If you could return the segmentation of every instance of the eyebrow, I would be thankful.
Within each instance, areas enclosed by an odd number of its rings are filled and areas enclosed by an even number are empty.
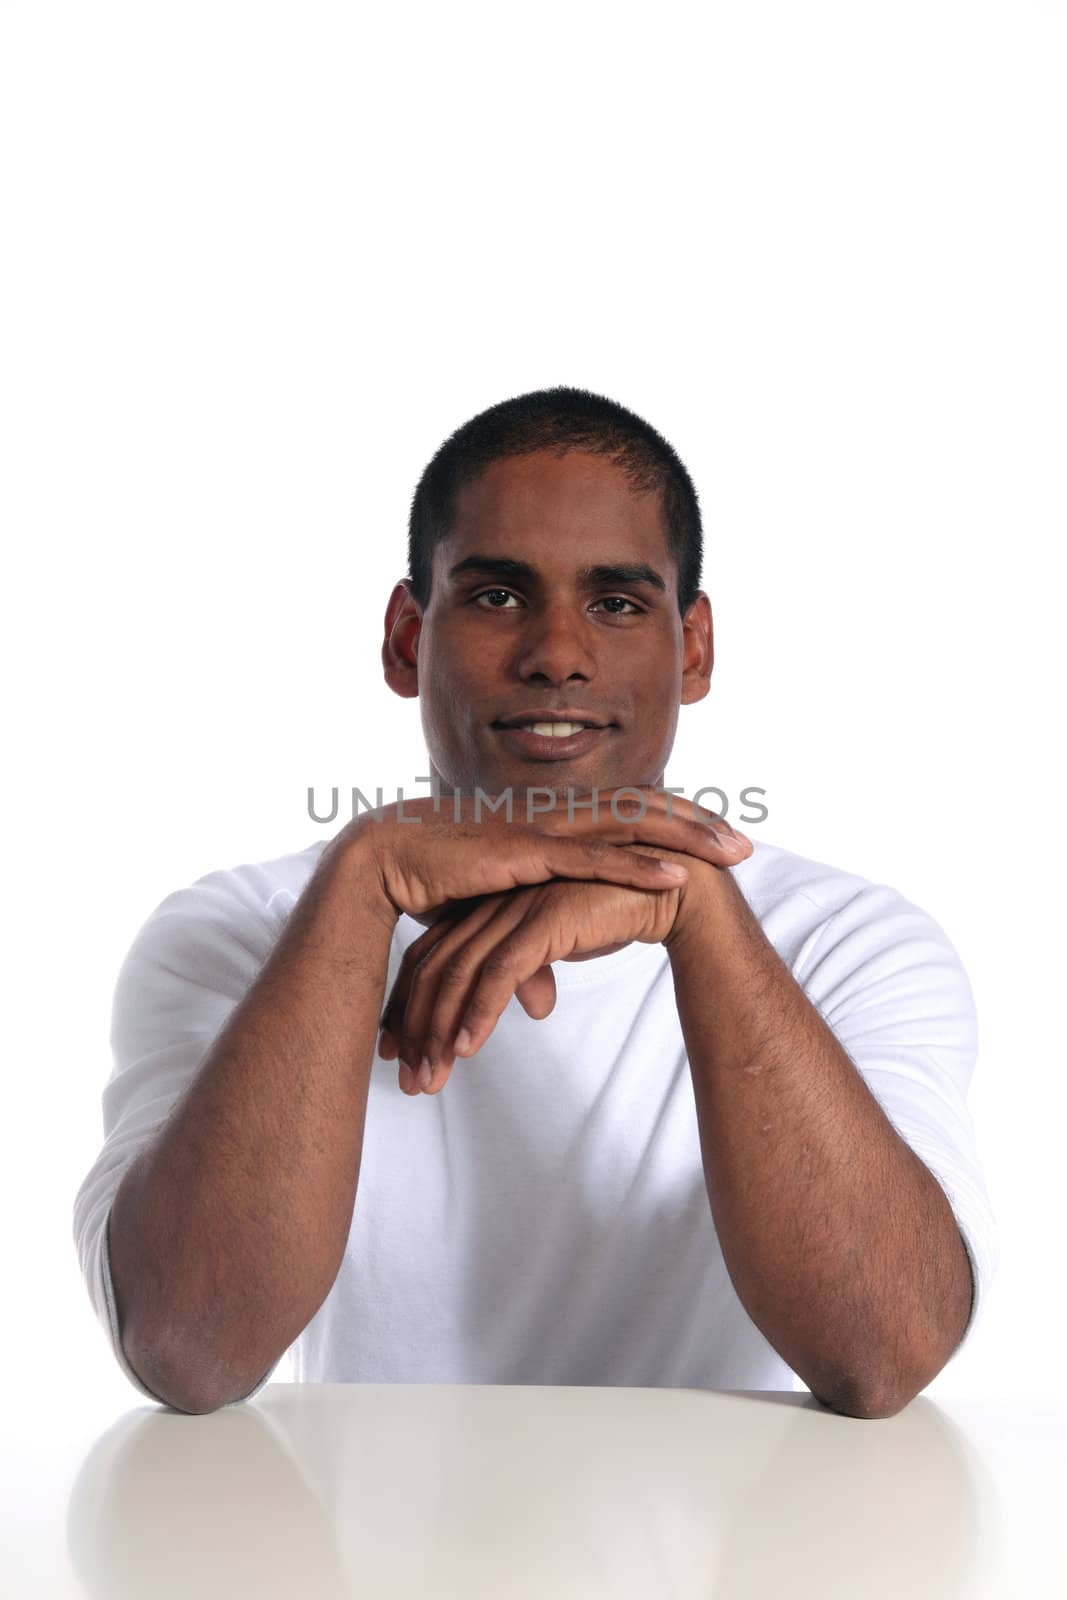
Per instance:
[[[589,566],[578,569],[577,575],[579,587],[592,588],[616,585],[641,585],[666,593],[668,584],[652,567],[644,563],[610,563]],[[505,579],[536,583],[540,581],[538,571],[528,563],[515,559],[474,554],[458,562],[448,570],[448,579],[453,582],[469,571]]]

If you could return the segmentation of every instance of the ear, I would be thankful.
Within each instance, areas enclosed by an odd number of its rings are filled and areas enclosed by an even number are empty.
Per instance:
[[[713,622],[709,596],[700,590],[683,618],[683,668],[680,704],[696,703],[708,694],[714,659]]]
[[[422,623],[421,609],[411,595],[408,580],[404,579],[395,585],[389,600],[385,616],[385,630],[381,656],[386,684],[396,693],[405,698],[417,698],[419,693],[417,663],[418,639]]]

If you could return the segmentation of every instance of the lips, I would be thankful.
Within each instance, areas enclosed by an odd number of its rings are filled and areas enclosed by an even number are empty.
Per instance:
[[[541,724],[579,723],[588,728],[602,729],[610,725],[608,721],[593,714],[574,709],[564,710],[548,709],[517,713],[512,716],[495,720],[491,725],[495,728],[511,728]]]
[[[555,762],[574,759],[581,756],[609,737],[611,730],[609,726],[587,726],[580,731],[566,736],[539,734],[524,726],[492,724],[492,726],[514,755],[520,758],[542,762]],[[567,718],[558,720],[574,721],[579,719]]]

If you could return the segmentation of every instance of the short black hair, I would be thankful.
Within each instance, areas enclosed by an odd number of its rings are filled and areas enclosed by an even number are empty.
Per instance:
[[[683,615],[699,592],[703,549],[701,516],[696,489],[687,470],[670,444],[646,421],[614,400],[581,388],[560,386],[531,392],[502,401],[473,417],[449,436],[425,468],[412,498],[408,531],[409,585],[413,597],[424,610],[430,600],[433,548],[452,530],[457,490],[496,460],[550,448],[561,456],[573,448],[607,457],[624,469],[635,491],[659,491],[668,546],[678,568],[678,608]]]

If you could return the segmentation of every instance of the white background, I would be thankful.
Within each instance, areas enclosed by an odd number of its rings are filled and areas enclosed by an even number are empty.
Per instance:
[[[427,770],[417,702],[397,700],[381,681],[384,602],[406,567],[406,515],[417,475],[446,434],[486,404],[559,381],[603,391],[647,416],[678,448],[701,493],[717,651],[711,696],[683,712],[668,783],[723,787],[763,786],[770,815],[753,834],[896,887],[935,916],[959,948],[977,994],[982,1047],[970,1101],[1001,1236],[1002,1264],[979,1332],[928,1394],[1044,1393],[1062,1364],[1062,855],[1059,818],[1065,329],[1065,16],[1061,4],[831,4],[243,5],[6,5],[0,11],[0,191],[6,709],[5,1372],[25,1395],[111,1415],[143,1401],[117,1370],[79,1275],[71,1234],[72,1197],[100,1148],[111,985],[134,932],[163,895],[214,868],[276,856],[334,831],[308,820],[307,785],[396,789]]]

